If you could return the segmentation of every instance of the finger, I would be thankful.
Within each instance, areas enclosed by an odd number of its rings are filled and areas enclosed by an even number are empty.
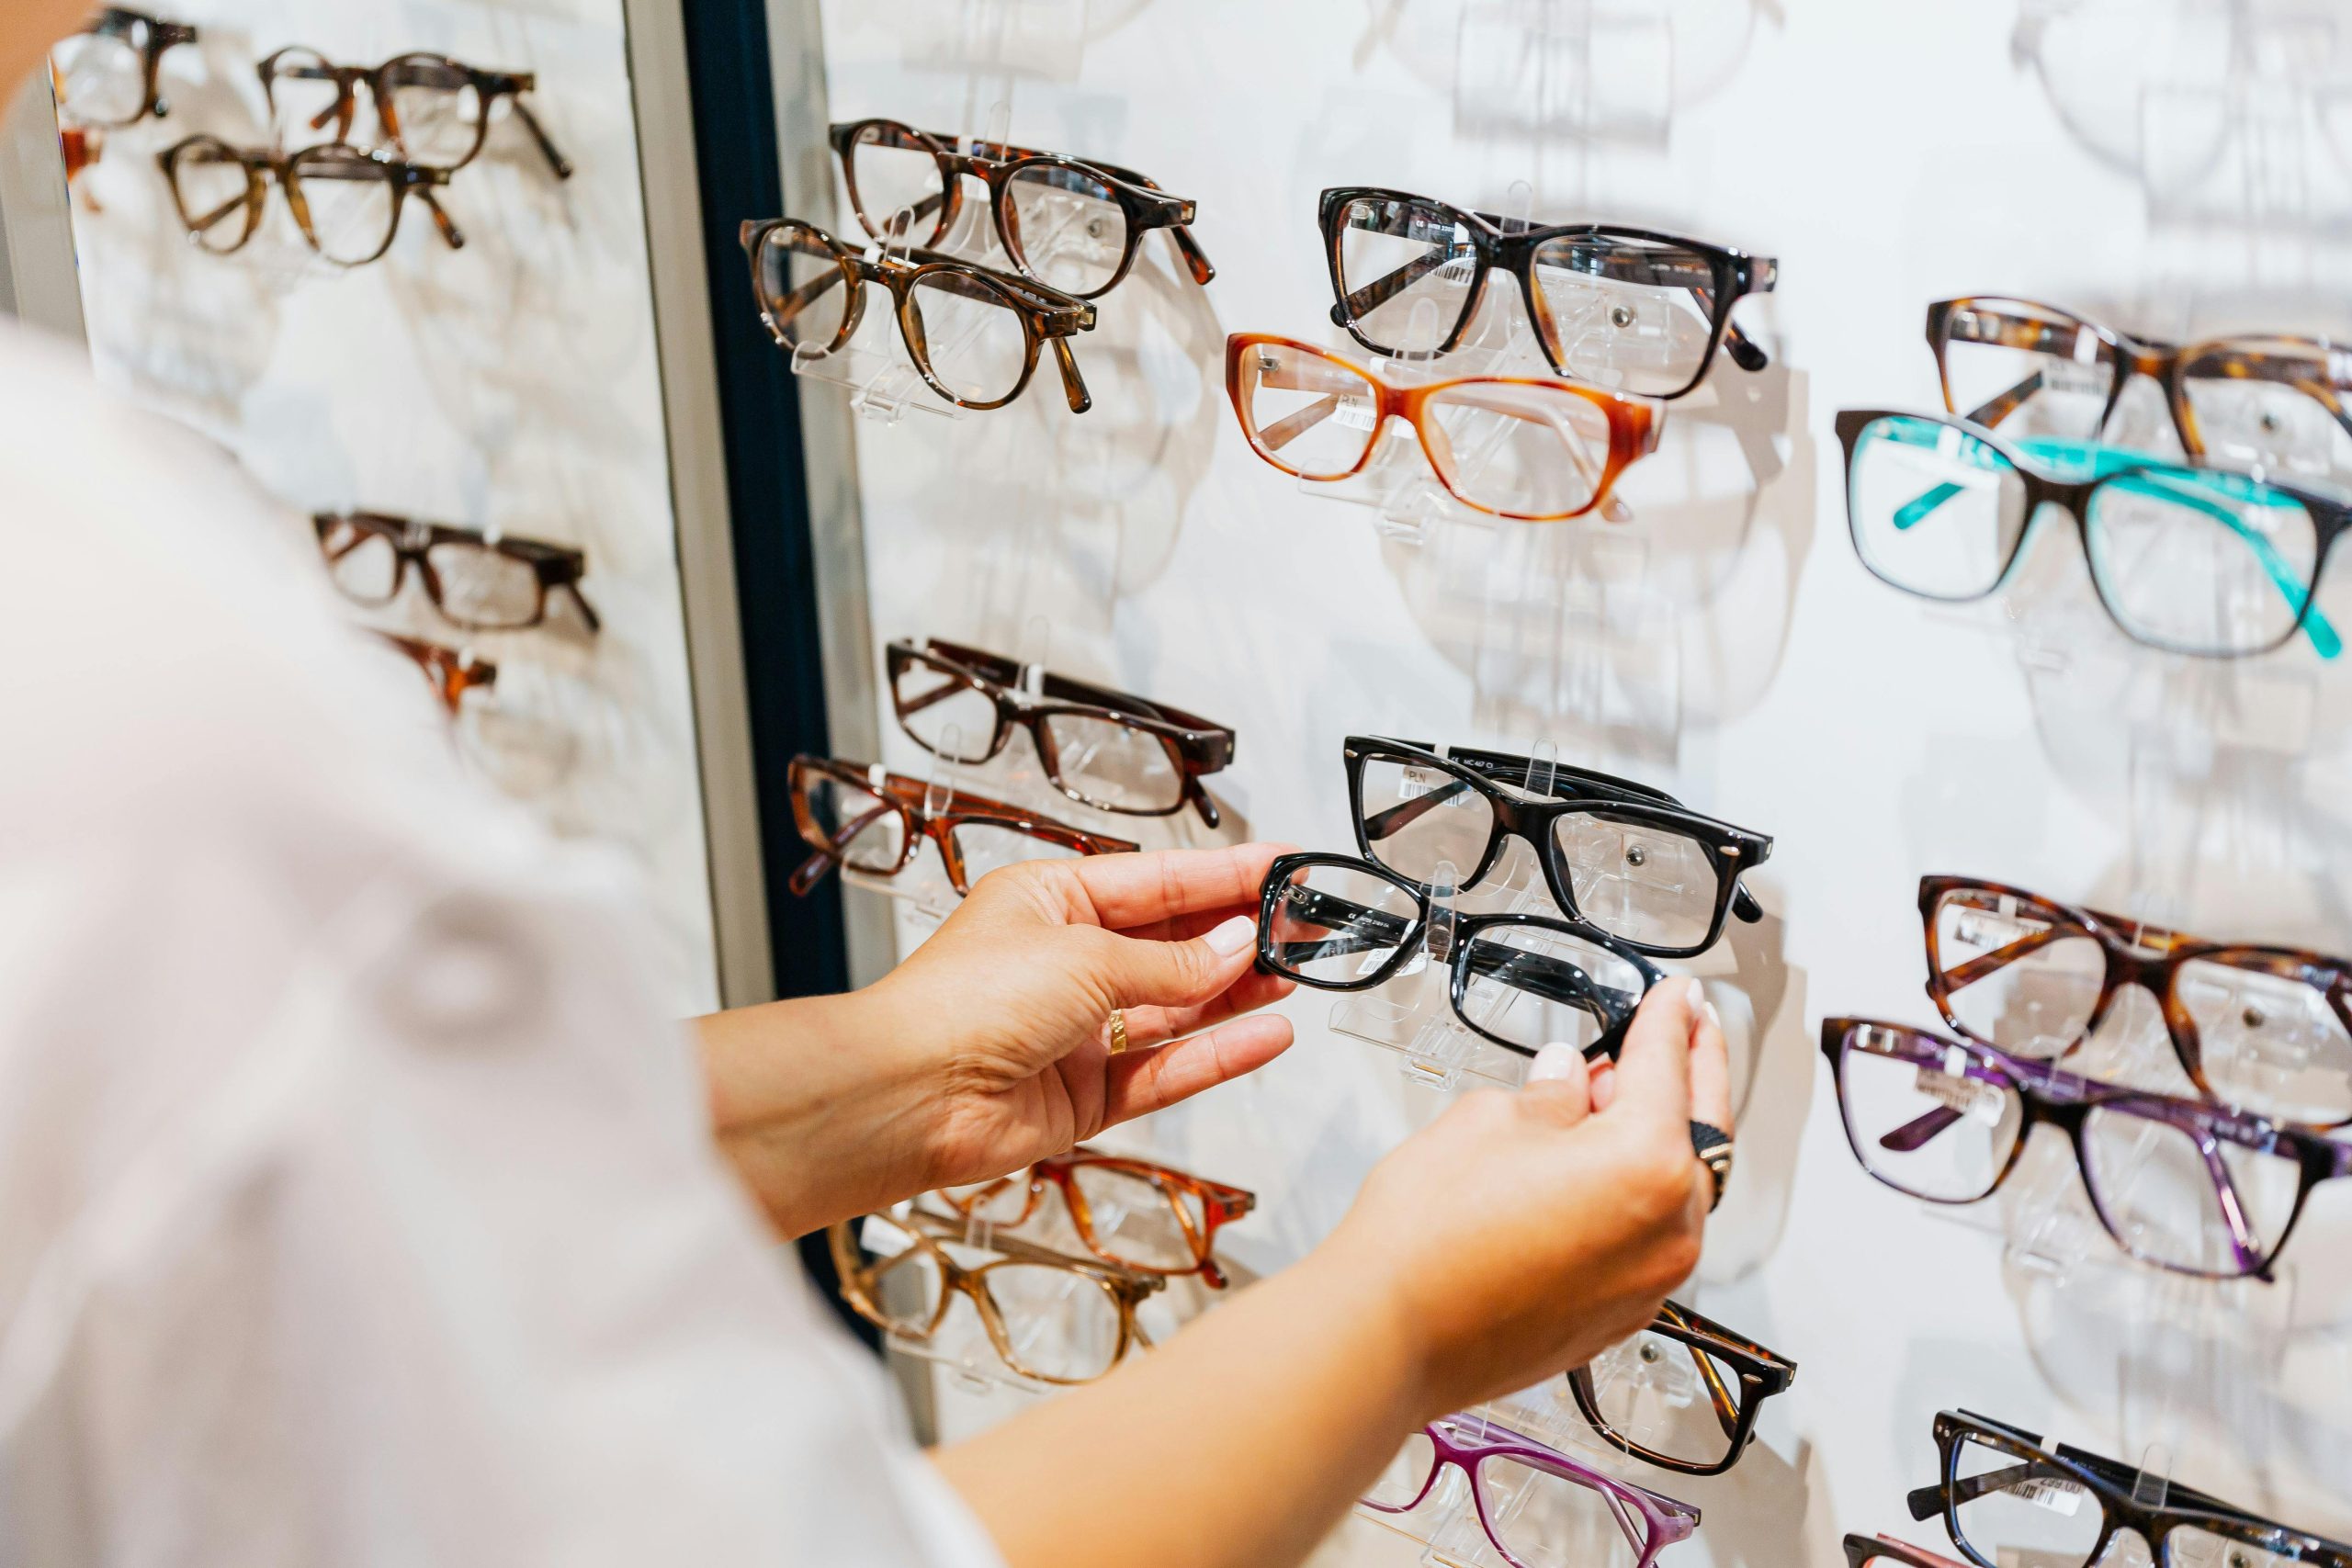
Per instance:
[[[1622,1116],[1637,1116],[1682,1129],[1690,1117],[1690,1041],[1693,1021],[1704,996],[1696,979],[1677,979],[1653,987],[1636,1012],[1619,1058],[1616,1091],[1608,1113]]]
[[[1083,933],[1091,940],[1095,977],[1115,1009],[1152,1006],[1174,1008],[1204,1006],[1250,971],[1257,946],[1256,922],[1250,916],[1236,916],[1199,938],[1185,942],[1163,942],[1135,938],[1107,931]]]
[[[1691,1117],[1729,1134],[1734,1132],[1732,1089],[1727,1044],[1719,1013],[1712,1001],[1702,1005],[1690,1038],[1690,1070]]]
[[[1097,923],[1114,931],[1129,931],[1198,910],[1257,905],[1268,867],[1286,848],[1276,844],[1250,844],[1216,850],[1177,851],[1089,857],[1061,863],[1089,902]]]
[[[1589,1064],[1591,1109],[1595,1113],[1605,1110],[1616,1100],[1618,1087],[1617,1068],[1615,1063],[1604,1057],[1598,1062]]]
[[[1284,998],[1296,987],[1294,981],[1251,970],[1206,1003],[1193,1007],[1170,1008],[1146,1006],[1125,1010],[1128,1036],[1134,1047],[1154,1045],[1194,1032],[1238,1015],[1253,1011]]]
[[[1250,1072],[1277,1057],[1294,1042],[1291,1021],[1278,1014],[1261,1014],[1233,1021],[1209,1031],[1149,1051],[1133,1052],[1110,1059],[1106,1069],[1105,1125],[1148,1114]]]
[[[1532,1061],[1517,1100],[1522,1109],[1562,1129],[1572,1127],[1585,1120],[1591,1111],[1589,1070],[1582,1052],[1573,1045],[1556,1042],[1545,1044]]]

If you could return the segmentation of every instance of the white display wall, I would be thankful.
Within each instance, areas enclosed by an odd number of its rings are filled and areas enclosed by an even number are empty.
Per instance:
[[[1358,732],[1531,750],[1635,776],[1778,841],[1752,886],[1770,914],[1695,964],[1737,1037],[1740,1164],[1687,1302],[1802,1364],[1748,1456],[1726,1477],[1694,1482],[1623,1461],[1623,1473],[1704,1508],[1704,1527],[1670,1562],[1829,1563],[1848,1529],[1947,1544],[1903,1499],[1936,1476],[1930,1417],[1957,1405],[2060,1435],[2322,1533],[2352,1537],[2352,1181],[2319,1190],[2274,1286],[2184,1284],[2125,1264],[2087,1216],[2064,1146],[2041,1144],[1999,1201],[1944,1214],[1873,1184],[1848,1150],[1816,1038],[1825,1013],[1931,1023],[1915,891],[1922,873],[1974,874],[2220,938],[2352,950],[2352,668],[2303,647],[2230,666],[2170,660],[2126,643],[2098,610],[2071,536],[2044,527],[2018,581],[1993,604],[1939,610],[1871,580],[1848,543],[1835,411],[1939,406],[1922,315],[1930,299],[1983,292],[2048,300],[2150,335],[2257,327],[2343,334],[2352,318],[2352,12],[2324,0],[830,0],[822,8],[831,118],[882,117],[1122,164],[1194,200],[1216,280],[1197,289],[1160,236],[1075,346],[1097,407],[1072,417],[1046,377],[1007,412],[859,423],[857,456],[876,636],[963,639],[1208,715],[1238,732],[1235,766],[1209,782],[1244,835],[1350,849],[1340,738]],[[1317,192],[1335,184],[1386,185],[1488,210],[1644,223],[1778,256],[1781,288],[1736,314],[1776,360],[1761,376],[1718,362],[1700,392],[1669,407],[1664,447],[1623,480],[1630,521],[1383,529],[1373,509],[1311,494],[1250,453],[1224,394],[1220,355],[1228,331],[1340,344],[1315,220]],[[1236,1263],[1261,1274],[1295,1258],[1332,1227],[1370,1165],[1444,1102],[1388,1054],[1330,1029],[1331,996],[1300,992],[1295,1048],[1253,1079],[1101,1141],[1258,1191],[1259,1212],[1222,1234]],[[953,1438],[1027,1395],[940,1379],[939,1427]],[[1329,1564],[1411,1560],[1418,1547],[1355,1520],[1327,1549]],[[1057,814],[1152,842],[1207,841],[1193,824],[1091,817],[1062,802]],[[919,776],[931,765],[892,721],[876,656],[887,761]],[[2117,1044],[2165,1049],[2143,997]],[[969,779],[1001,795],[1037,784],[1003,761]],[[858,234],[834,196],[794,214]],[[2339,561],[2323,607],[2352,604],[2352,563]]]
[[[413,581],[390,610],[354,618],[479,654],[499,667],[494,691],[470,697],[453,738],[465,759],[560,833],[616,848],[639,868],[660,919],[660,970],[680,1013],[707,1010],[718,1001],[711,898],[627,36],[620,0],[415,0],[320,7],[280,0],[185,0],[164,13],[200,27],[201,41],[164,57],[169,117],[108,134],[101,162],[77,183],[75,231],[90,349],[107,384],[197,429],[231,451],[306,536],[310,511],[370,510],[575,546],[588,557],[582,591],[604,620],[595,636],[555,595],[547,626],[520,632],[468,635],[439,620]],[[484,151],[437,195],[468,243],[452,252],[414,199],[386,257],[345,273],[308,251],[274,183],[262,231],[239,254],[218,257],[191,245],[153,155],[199,130],[243,147],[268,146],[271,130],[255,62],[287,44],[309,45],[337,63],[369,66],[405,51],[438,51],[484,70],[537,73],[531,107],[578,172],[559,182],[510,108],[497,110]],[[372,109],[363,96],[355,140],[374,134]]]

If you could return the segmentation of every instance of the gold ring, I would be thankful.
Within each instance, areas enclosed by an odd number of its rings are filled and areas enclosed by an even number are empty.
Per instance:
[[[1114,1055],[1126,1053],[1131,1047],[1123,1010],[1114,1010],[1108,1017],[1109,1043],[1108,1048],[1109,1054]]]

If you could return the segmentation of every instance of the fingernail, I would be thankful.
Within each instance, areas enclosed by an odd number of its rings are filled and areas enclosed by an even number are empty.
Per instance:
[[[1574,1075],[1576,1064],[1581,1060],[1581,1054],[1574,1047],[1565,1043],[1555,1042],[1545,1044],[1536,1055],[1527,1073],[1525,1081],[1531,1083],[1568,1079]]]
[[[1247,916],[1236,916],[1208,932],[1204,939],[1210,949],[1220,956],[1229,958],[1251,947],[1255,942],[1256,923],[1253,918]]]
[[[1723,1031],[1722,1021],[1717,1009],[1711,1000],[1702,1004],[1701,1013],[1708,1024],[1720,1034]]]
[[[1686,1003],[1689,1010],[1695,1015],[1708,1005],[1702,982],[1694,976],[1684,980]]]

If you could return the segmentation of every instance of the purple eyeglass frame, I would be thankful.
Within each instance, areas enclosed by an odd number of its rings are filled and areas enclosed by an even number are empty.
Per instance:
[[[2125,1088],[2067,1073],[2046,1062],[2017,1056],[1973,1040],[1963,1042],[1909,1026],[1855,1018],[1829,1018],[1822,1022],[1822,1048],[1831,1063],[1846,1137],[1868,1175],[1919,1201],[1958,1207],[1987,1199],[2013,1171],[2036,1124],[2048,1122],[2067,1134],[2086,1192],[2103,1226],[2124,1251],[2152,1267],[2195,1278],[2272,1280],[2271,1265],[2290,1238],[2315,1184],[2352,1175],[2352,1144],[2336,1143],[2312,1129],[2231,1111],[2216,1104]],[[1852,1116],[1844,1071],[1851,1039],[1864,1030],[1891,1037],[1871,1045],[1870,1054],[1951,1073],[2018,1095],[2022,1121],[2006,1160],[1983,1192],[1962,1199],[1938,1198],[1915,1191],[1873,1168]],[[2086,1147],[2087,1116],[2093,1109],[2105,1109],[2173,1127],[2195,1140],[2231,1234],[2232,1270],[2200,1269],[2148,1256],[2135,1248],[2109,1210]],[[2301,1179],[2295,1203],[2274,1245],[2265,1253],[2251,1235],[2241,1201],[2219,1150],[2223,1142],[2298,1162]],[[1941,1106],[1880,1137],[1880,1145],[1897,1153],[1915,1152],[1963,1119],[1960,1111]]]
[[[1398,1506],[1363,1499],[1363,1506],[1385,1514],[1407,1514],[1425,1500],[1449,1463],[1463,1472],[1487,1538],[1511,1568],[1530,1568],[1500,1540],[1477,1482],[1476,1467],[1488,1458],[1507,1458],[1600,1493],[1636,1555],[1633,1568],[1652,1568],[1663,1550],[1691,1536],[1701,1520],[1698,1507],[1617,1479],[1560,1451],[1478,1416],[1465,1413],[1442,1417],[1422,1428],[1434,1449],[1430,1472],[1410,1501]]]

